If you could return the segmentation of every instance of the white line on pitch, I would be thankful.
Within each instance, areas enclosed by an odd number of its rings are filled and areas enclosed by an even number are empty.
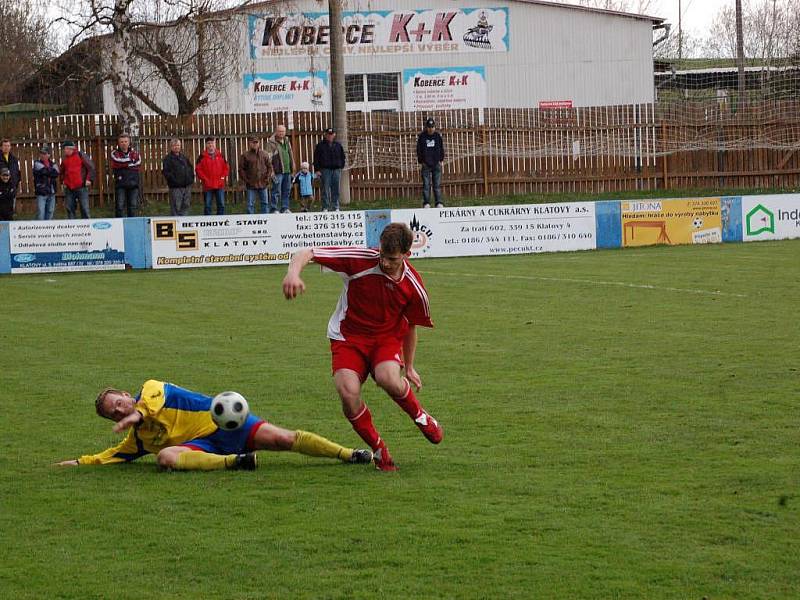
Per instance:
[[[458,277],[512,279],[539,281],[561,282],[623,287],[631,288],[688,293],[701,295],[724,296],[746,298],[745,294],[729,293],[720,291],[670,287],[611,281],[569,278],[563,278],[536,276],[506,275],[469,273],[458,273],[423,270],[423,274],[449,275]]]

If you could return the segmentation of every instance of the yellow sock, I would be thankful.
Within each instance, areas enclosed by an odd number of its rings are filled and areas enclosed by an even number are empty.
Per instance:
[[[296,437],[291,449],[292,451],[311,456],[318,457],[336,458],[345,462],[349,461],[352,455],[353,450],[342,446],[314,433],[299,430],[295,432]]]
[[[186,451],[179,454],[174,468],[177,470],[196,470],[207,471],[224,469],[235,464],[236,454],[227,455],[227,456],[196,451]]]

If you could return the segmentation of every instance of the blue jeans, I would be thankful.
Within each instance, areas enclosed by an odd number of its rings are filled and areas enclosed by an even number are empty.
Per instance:
[[[38,220],[50,220],[53,218],[55,206],[55,194],[48,195],[38,195],[36,196],[38,208],[37,217]]]
[[[442,203],[441,196],[441,178],[442,172],[441,163],[432,168],[424,164],[421,171],[423,183],[423,204],[430,204],[431,187],[433,187],[433,193],[436,205]]]
[[[247,196],[247,210],[248,214],[255,214],[255,205],[256,197],[258,197],[260,201],[261,213],[267,213],[268,209],[268,196],[266,188],[247,188],[246,192]]]
[[[76,208],[79,202],[82,219],[91,219],[89,207],[89,195],[87,186],[82,187],[74,190],[65,187],[65,206],[68,218],[72,219],[76,218]]]
[[[219,189],[215,190],[208,190],[204,191],[204,215],[212,215],[212,200],[216,197],[216,203],[217,215],[225,215],[225,193],[224,189]]]
[[[272,182],[273,180],[271,199],[269,210],[271,213],[276,211],[279,199],[281,204],[281,212],[289,210],[289,199],[291,190],[292,176],[289,172],[282,174],[277,174],[273,175]]]
[[[115,190],[115,217],[133,217],[137,216],[139,188],[127,188],[117,187]]]
[[[339,210],[340,179],[341,173],[341,169],[326,169],[321,169],[322,191],[321,197],[323,210],[327,209],[333,211]]]

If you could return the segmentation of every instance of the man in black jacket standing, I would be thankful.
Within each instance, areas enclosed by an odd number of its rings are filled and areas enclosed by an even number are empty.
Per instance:
[[[314,152],[314,168],[322,182],[322,211],[339,211],[339,196],[341,172],[345,165],[346,159],[343,147],[335,138],[336,134],[333,128],[327,128],[324,132],[324,137],[317,145]]]
[[[433,192],[436,208],[444,206],[441,197],[441,187],[442,163],[445,156],[442,136],[435,129],[436,125],[434,119],[428,118],[425,123],[425,128],[419,135],[417,141],[417,158],[421,166],[421,172],[423,184],[423,208],[430,208],[431,187],[433,187]]]
[[[191,198],[191,188],[194,181],[194,167],[186,155],[182,153],[182,142],[174,137],[170,142],[171,152],[163,158],[162,172],[168,184],[171,212],[172,216],[184,216],[188,214]]]

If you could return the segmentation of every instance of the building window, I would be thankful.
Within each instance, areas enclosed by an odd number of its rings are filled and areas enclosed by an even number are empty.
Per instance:
[[[356,75],[345,75],[345,84],[346,102],[364,102],[364,76],[360,74]]]
[[[399,98],[398,73],[372,73],[366,75],[368,101],[372,102],[385,101],[397,101]]]
[[[353,111],[396,111],[401,109],[400,96],[400,73],[369,73],[367,74],[351,74],[345,76],[346,100],[348,104],[347,109]]]

